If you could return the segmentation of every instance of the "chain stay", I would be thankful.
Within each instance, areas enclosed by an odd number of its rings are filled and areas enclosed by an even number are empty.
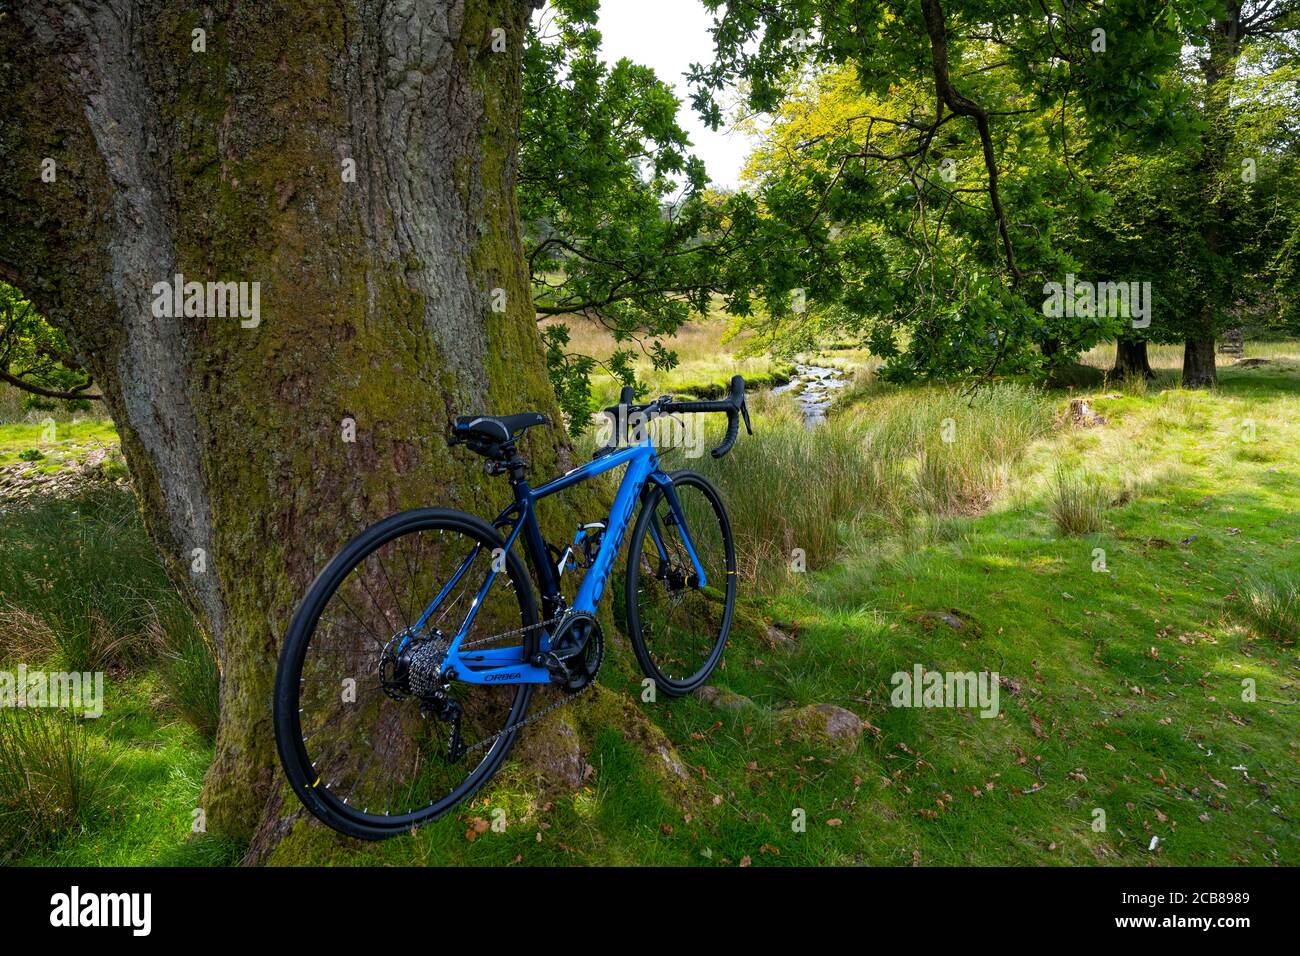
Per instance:
[[[575,693],[566,693],[562,691],[560,699],[538,712],[502,729],[470,745],[461,745],[453,750],[456,759],[480,749],[494,742],[505,735],[515,732],[542,719],[553,711],[574,701],[588,691],[595,683],[594,679]],[[520,635],[562,621],[569,611],[565,611],[548,620],[514,630],[490,636],[462,646],[469,647]]]

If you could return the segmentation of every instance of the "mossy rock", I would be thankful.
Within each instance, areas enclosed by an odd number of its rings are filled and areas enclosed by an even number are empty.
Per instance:
[[[523,731],[512,752],[512,758],[521,763],[527,774],[536,785],[540,796],[551,796],[575,791],[581,787],[588,772],[588,765],[583,754],[583,742],[570,708],[561,708]]]
[[[781,712],[776,715],[776,724],[780,733],[789,740],[815,747],[828,748],[845,753],[851,753],[856,749],[864,728],[862,720],[854,713],[838,706],[829,704],[815,704]]]
[[[732,711],[738,711],[750,707],[756,706],[751,699],[726,689],[710,685],[699,687],[693,694],[695,698],[705,704],[717,709]]]
[[[636,744],[646,757],[646,768],[660,782],[676,804],[685,810],[702,805],[703,795],[684,761],[664,732],[650,720],[633,700],[626,696],[597,684],[573,711],[580,731],[584,737],[594,739],[595,735],[611,727],[620,729],[624,740]]]
[[[734,644],[748,645],[769,650],[785,647],[797,647],[797,642],[791,633],[784,627],[780,627],[770,622],[760,608],[749,602],[737,601],[733,613],[729,641]]]

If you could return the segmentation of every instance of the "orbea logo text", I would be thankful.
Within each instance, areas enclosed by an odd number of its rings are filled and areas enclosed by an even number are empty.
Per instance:
[[[249,330],[260,325],[260,282],[211,282],[185,281],[183,274],[177,272],[171,282],[163,281],[154,284],[151,291],[154,297],[151,310],[156,318],[214,318],[237,317],[241,319],[240,326]]]
[[[57,893],[51,897],[50,924],[55,927],[73,928],[78,927],[130,927],[134,936],[148,936],[151,931],[151,893],[81,893],[78,886],[73,885],[69,893]]]

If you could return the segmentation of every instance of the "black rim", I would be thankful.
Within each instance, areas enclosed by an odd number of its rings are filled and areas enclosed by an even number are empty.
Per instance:
[[[629,572],[629,608],[643,666],[663,687],[684,692],[701,684],[716,665],[722,653],[729,628],[735,593],[735,557],[727,516],[711,487],[693,476],[674,476],[674,487],[686,518],[688,531],[707,578],[707,587],[701,588],[666,495],[658,488],[648,496],[636,528]],[[662,560],[651,531],[657,530],[668,559]]]
[[[436,818],[484,784],[503,759],[514,735],[506,734],[457,757],[449,744],[453,723],[444,701],[455,701],[464,745],[474,745],[522,719],[533,688],[450,683],[450,694],[428,691],[444,682],[431,679],[431,665],[462,622],[501,542],[489,531],[446,518],[418,518],[358,539],[317,581],[300,611],[302,638],[294,643],[282,695],[298,772],[290,775],[309,808],[317,801],[322,809],[363,830],[394,831]],[[466,642],[485,648],[535,642],[532,632],[493,639],[492,635],[515,631],[537,620],[527,584],[513,558],[478,609]],[[470,554],[469,568],[417,635],[411,629],[430,600]]]

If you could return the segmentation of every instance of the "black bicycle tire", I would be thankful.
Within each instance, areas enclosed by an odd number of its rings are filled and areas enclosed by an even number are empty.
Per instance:
[[[642,632],[637,600],[641,552],[646,535],[646,526],[663,491],[658,485],[647,489],[629,547],[625,585],[625,611],[630,640],[637,660],[643,672],[654,681],[659,690],[669,697],[681,697],[702,686],[720,661],[728,639],[736,598],[736,567],[734,541],[729,518],[720,493],[702,474],[688,470],[679,470],[669,475],[675,485],[694,486],[700,489],[713,506],[723,533],[726,555],[726,593],[722,627],[706,665],[689,680],[679,681],[665,675],[654,662]]]
[[[317,621],[333,593],[358,564],[377,549],[409,532],[445,528],[463,533],[495,548],[504,548],[505,541],[488,523],[473,515],[452,509],[426,508],[400,512],[372,525],[353,538],[315,578],[295,613],[282,648],[277,669],[273,707],[276,742],[282,768],[297,797],[312,814],[336,831],[361,839],[382,840],[436,820],[480,790],[497,772],[510,750],[519,731],[508,732],[492,745],[488,755],[455,791],[435,803],[407,815],[391,817],[392,823],[372,823],[373,815],[361,813],[312,786],[312,765],[303,742],[296,695],[303,661]],[[512,550],[506,553],[506,570],[520,603],[521,627],[536,625],[539,619],[534,591],[522,561]],[[507,726],[524,719],[534,686],[526,683],[517,695],[508,716]],[[526,657],[536,652],[538,639],[535,628],[522,635]]]

